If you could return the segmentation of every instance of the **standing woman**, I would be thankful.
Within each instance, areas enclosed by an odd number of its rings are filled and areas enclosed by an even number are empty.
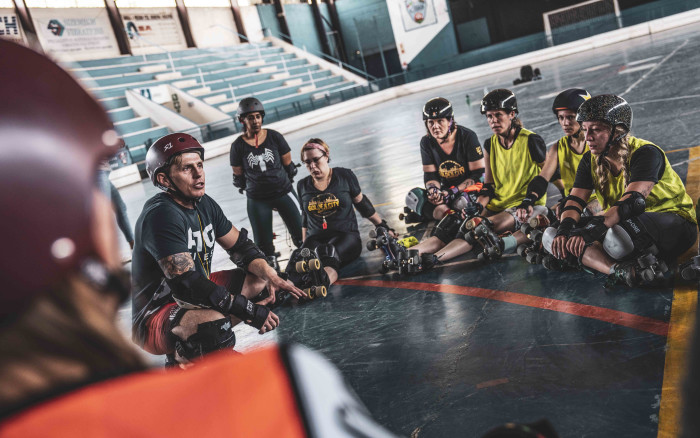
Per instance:
[[[384,227],[394,237],[393,232],[384,219],[379,216],[368,197],[362,193],[356,175],[349,169],[329,166],[329,147],[322,139],[312,138],[304,144],[301,150],[301,159],[311,174],[297,182],[297,188],[301,201],[303,210],[302,234],[304,239],[302,248],[308,248],[315,251],[324,268],[326,288],[338,279],[338,270],[359,257],[362,249],[362,244],[354,208],[358,211],[362,217],[369,219],[374,225]],[[291,275],[291,280],[296,284],[299,280],[290,272],[296,261],[298,250],[292,254],[287,270]]]
[[[302,240],[300,206],[292,185],[293,179],[297,172],[296,165],[292,162],[290,148],[283,136],[277,131],[262,128],[265,112],[262,104],[257,98],[249,97],[241,100],[237,111],[237,115],[244,128],[244,133],[233,142],[230,152],[230,161],[233,171],[233,186],[246,191],[247,201],[247,210],[256,245],[264,252],[270,262],[274,264],[275,247],[273,243],[272,216],[273,208],[278,211],[288,230],[296,247],[300,247]]]
[[[670,164],[661,148],[650,142],[629,135],[632,122],[632,109],[625,100],[615,95],[602,95],[591,98],[578,109],[577,120],[582,126],[590,151],[584,155],[577,170],[575,182],[562,213],[561,221],[550,247],[545,243],[545,248],[555,256],[562,259],[572,254],[585,266],[609,275],[608,284],[624,283],[630,286],[647,283],[661,276],[666,270],[665,263],[679,256],[694,244],[697,236],[697,220],[692,201],[679,177]],[[587,221],[581,221],[581,209],[594,189],[605,213],[594,217]]]

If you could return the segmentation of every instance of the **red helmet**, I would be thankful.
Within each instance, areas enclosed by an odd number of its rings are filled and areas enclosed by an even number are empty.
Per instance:
[[[204,158],[204,149],[197,139],[188,134],[182,133],[173,133],[162,137],[155,142],[153,144],[148,151],[146,157],[146,170],[150,178],[155,186],[163,190],[167,191],[168,189],[157,182],[157,174],[163,171],[173,157],[179,154],[190,151],[199,153],[203,161]]]
[[[96,174],[99,162],[115,154],[122,143],[102,107],[70,75],[49,59],[25,47],[0,39],[0,51],[4,60],[0,67],[0,94],[8,105],[0,105],[0,136],[3,144],[0,148],[0,203],[3,209],[0,219],[5,251],[0,260],[0,319],[18,313],[40,293],[50,288],[69,271],[74,271],[87,257],[95,254],[91,223],[93,191],[96,187]]]

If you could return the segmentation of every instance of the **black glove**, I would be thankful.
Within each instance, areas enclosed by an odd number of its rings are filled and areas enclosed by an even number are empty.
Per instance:
[[[285,166],[284,167],[287,173],[290,182],[294,182],[294,177],[297,175],[298,171],[297,167],[298,167],[294,162],[290,162],[290,164]]]
[[[377,229],[381,227],[387,230],[388,231],[395,232],[395,231],[392,227],[391,229],[385,219],[381,219],[383,220],[377,225],[375,229]]]
[[[555,237],[563,236],[565,237],[569,237],[577,223],[573,218],[568,217],[563,219],[560,224],[557,230]]]
[[[233,177],[233,185],[241,190],[245,190],[246,188],[246,178],[244,174],[238,175],[237,176],[234,172]]]
[[[463,212],[465,216],[466,219],[471,218],[477,216],[481,214],[484,208],[483,205],[477,202],[470,202],[467,207],[463,209]]]
[[[533,207],[535,202],[539,199],[533,194],[531,193],[526,196],[523,199],[520,204],[515,208],[518,209],[522,209],[529,210],[527,209]]]
[[[587,244],[591,244],[597,241],[602,241],[608,231],[608,227],[604,224],[605,218],[602,216],[595,216],[583,227],[577,228],[571,231],[571,236],[581,236]]]
[[[461,192],[457,187],[453,186],[446,190],[447,194],[445,197],[445,203],[448,204],[452,203],[458,196],[460,196]]]

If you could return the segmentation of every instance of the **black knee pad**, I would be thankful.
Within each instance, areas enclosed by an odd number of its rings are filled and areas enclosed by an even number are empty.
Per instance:
[[[231,322],[229,318],[224,318],[200,324],[197,326],[197,332],[192,335],[186,340],[177,339],[175,345],[176,350],[179,355],[187,359],[192,360],[200,358],[209,353],[228,348],[232,349],[235,345],[236,339]]]
[[[273,243],[268,243],[270,244],[259,245],[260,250],[266,255],[264,256],[271,256],[275,254],[275,248]]]
[[[315,251],[317,255],[324,267],[328,267],[332,268],[338,272],[340,265],[340,259],[336,249],[334,245],[330,244],[321,244],[316,247]]]
[[[460,229],[460,226],[463,221],[460,214],[456,213],[450,213],[443,218],[438,224],[434,230],[432,235],[436,237],[444,243],[448,243],[454,239],[455,239]]]

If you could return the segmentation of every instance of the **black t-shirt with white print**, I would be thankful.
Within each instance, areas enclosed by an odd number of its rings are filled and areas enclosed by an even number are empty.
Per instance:
[[[210,274],[215,240],[229,233],[233,226],[226,217],[218,204],[208,195],[203,196],[195,209],[186,208],[178,204],[167,193],[158,193],[147,201],[136,223],[135,230],[135,244],[132,257],[132,318],[134,339],[143,341],[145,334],[145,320],[154,312],[164,305],[173,301],[169,288],[165,282],[165,275],[157,262],[171,255],[188,252],[191,256],[196,270],[206,278]]]
[[[432,136],[426,135],[421,139],[420,146],[422,161],[422,165],[435,165],[440,176],[440,183],[443,188],[460,185],[466,179],[470,171],[469,167],[469,163],[483,158],[483,153],[477,136],[474,131],[460,125],[456,125],[457,130],[454,148],[451,154],[446,154],[439,145],[436,139]]]
[[[246,194],[250,199],[267,200],[276,199],[289,193],[292,189],[292,185],[281,161],[281,156],[291,151],[290,147],[282,135],[276,131],[267,128],[267,135],[264,141],[256,147],[250,145],[240,136],[233,142],[230,152],[230,162],[231,166],[243,167],[243,171],[246,178]]]
[[[332,171],[331,180],[326,190],[320,191],[313,184],[313,180],[310,175],[297,182],[297,189],[302,205],[302,227],[307,228],[307,236],[321,234],[326,230],[359,233],[357,221],[352,200],[362,192],[357,178],[350,169],[335,167]],[[327,225],[324,229],[324,219]]]

